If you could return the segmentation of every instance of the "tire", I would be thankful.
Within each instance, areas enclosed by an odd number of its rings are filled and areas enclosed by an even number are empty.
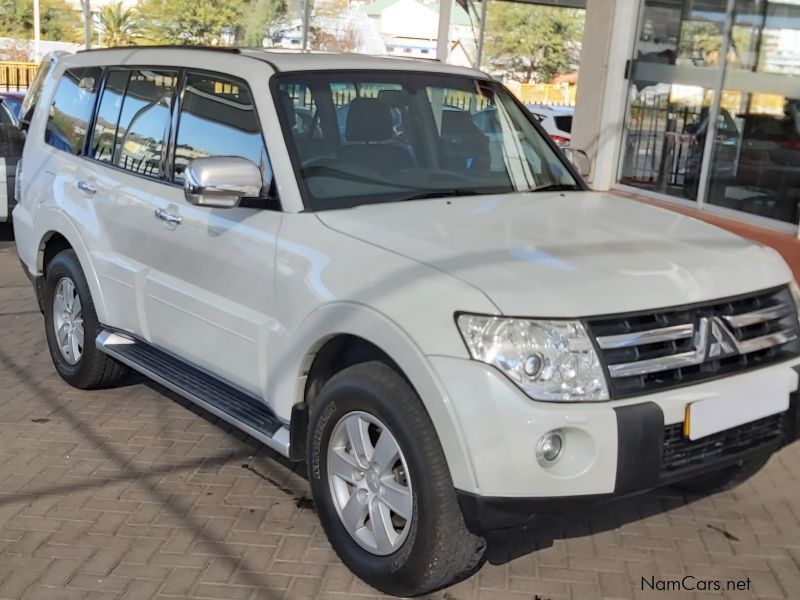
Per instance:
[[[730,489],[742,483],[757,473],[769,460],[769,456],[750,459],[734,465],[672,484],[671,487],[683,492],[692,494],[705,495]]]
[[[323,388],[311,409],[308,446],[309,479],[318,514],[332,547],[350,570],[367,583],[385,593],[402,596],[414,596],[430,592],[462,580],[476,571],[483,563],[485,541],[469,532],[464,523],[445,458],[432,422],[413,389],[396,371],[382,362],[372,361],[348,367],[331,378]],[[342,490],[356,490],[358,484],[345,483],[343,478],[329,477],[329,457],[352,446],[342,446],[342,439],[354,439],[346,434],[347,424],[357,417],[367,424],[365,447],[369,453],[381,444],[387,431],[399,452],[394,471],[396,479],[380,479],[382,485],[405,487],[410,503],[410,519],[406,520],[393,511],[389,522],[397,535],[396,545],[390,552],[367,548],[367,544],[351,535],[340,516]],[[385,487],[379,495],[370,498],[361,506],[378,507],[385,496]],[[375,483],[376,477],[367,469],[359,494]],[[364,518],[363,538],[370,539]],[[354,461],[346,463],[346,469],[352,464],[361,467]],[[369,514],[372,509],[364,507],[363,512]],[[353,481],[361,474],[354,471]]]
[[[64,250],[54,257],[48,266],[44,286],[44,313],[47,342],[52,360],[58,374],[72,386],[82,389],[92,389],[108,387],[122,379],[128,372],[127,367],[104,354],[97,349],[94,342],[101,329],[84,273],[73,250]],[[78,352],[71,346],[71,351],[65,354],[60,345],[56,330],[59,325],[73,325],[65,329],[71,329],[77,333],[79,318],[82,324],[83,344],[78,344]],[[67,300],[59,300],[58,291],[64,292],[71,286],[80,302],[80,308],[76,315],[69,318],[70,323],[66,323],[67,317],[63,316]],[[75,307],[75,298],[69,303]],[[72,339],[79,339],[76,334]]]
[[[7,158],[19,158],[22,154],[24,142],[24,136],[22,132],[14,126],[9,124],[0,124],[0,157]]]

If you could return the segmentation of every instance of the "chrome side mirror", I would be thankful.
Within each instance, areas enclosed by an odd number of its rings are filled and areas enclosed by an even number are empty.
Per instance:
[[[187,165],[184,175],[184,191],[187,202],[200,206],[223,208],[232,208],[237,206],[242,198],[254,198],[259,196],[263,183],[260,169],[250,160],[240,157],[219,156],[194,159]]]
[[[591,172],[591,163],[587,154],[584,150],[570,147],[564,147],[562,150],[567,158],[576,169],[581,177],[585,178],[589,176]]]

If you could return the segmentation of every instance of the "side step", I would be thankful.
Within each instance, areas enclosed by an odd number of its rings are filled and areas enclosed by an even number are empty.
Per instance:
[[[262,401],[239,390],[147,343],[109,330],[104,330],[97,336],[96,345],[99,350],[173,391],[245,432],[285,456],[289,455],[289,430]]]

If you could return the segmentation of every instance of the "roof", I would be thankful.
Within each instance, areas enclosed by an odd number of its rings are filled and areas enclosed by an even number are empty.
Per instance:
[[[265,61],[277,71],[351,70],[406,70],[410,71],[459,74],[473,77],[484,78],[489,77],[477,70],[444,64],[436,61],[416,60],[402,57],[372,56],[360,54],[287,51],[272,51],[252,48],[207,47],[189,46],[135,46],[84,51],[62,58],[65,64],[75,65],[130,64],[169,65],[173,59],[178,66],[187,61],[194,61],[199,53],[206,54],[210,62],[214,55],[228,61],[237,56]]]
[[[369,4],[359,7],[359,10],[372,17],[379,17],[384,10],[400,1],[401,0],[376,0]],[[467,12],[456,3],[453,3],[451,14],[451,24],[461,26],[471,26],[472,22]],[[436,15],[436,10],[417,0],[413,0],[424,6]]]

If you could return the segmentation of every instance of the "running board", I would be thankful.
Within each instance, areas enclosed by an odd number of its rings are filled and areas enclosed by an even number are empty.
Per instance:
[[[241,391],[147,343],[109,330],[103,330],[96,339],[96,345],[99,350],[196,404],[211,413],[235,426],[284,456],[289,456],[289,430],[262,401]]]

